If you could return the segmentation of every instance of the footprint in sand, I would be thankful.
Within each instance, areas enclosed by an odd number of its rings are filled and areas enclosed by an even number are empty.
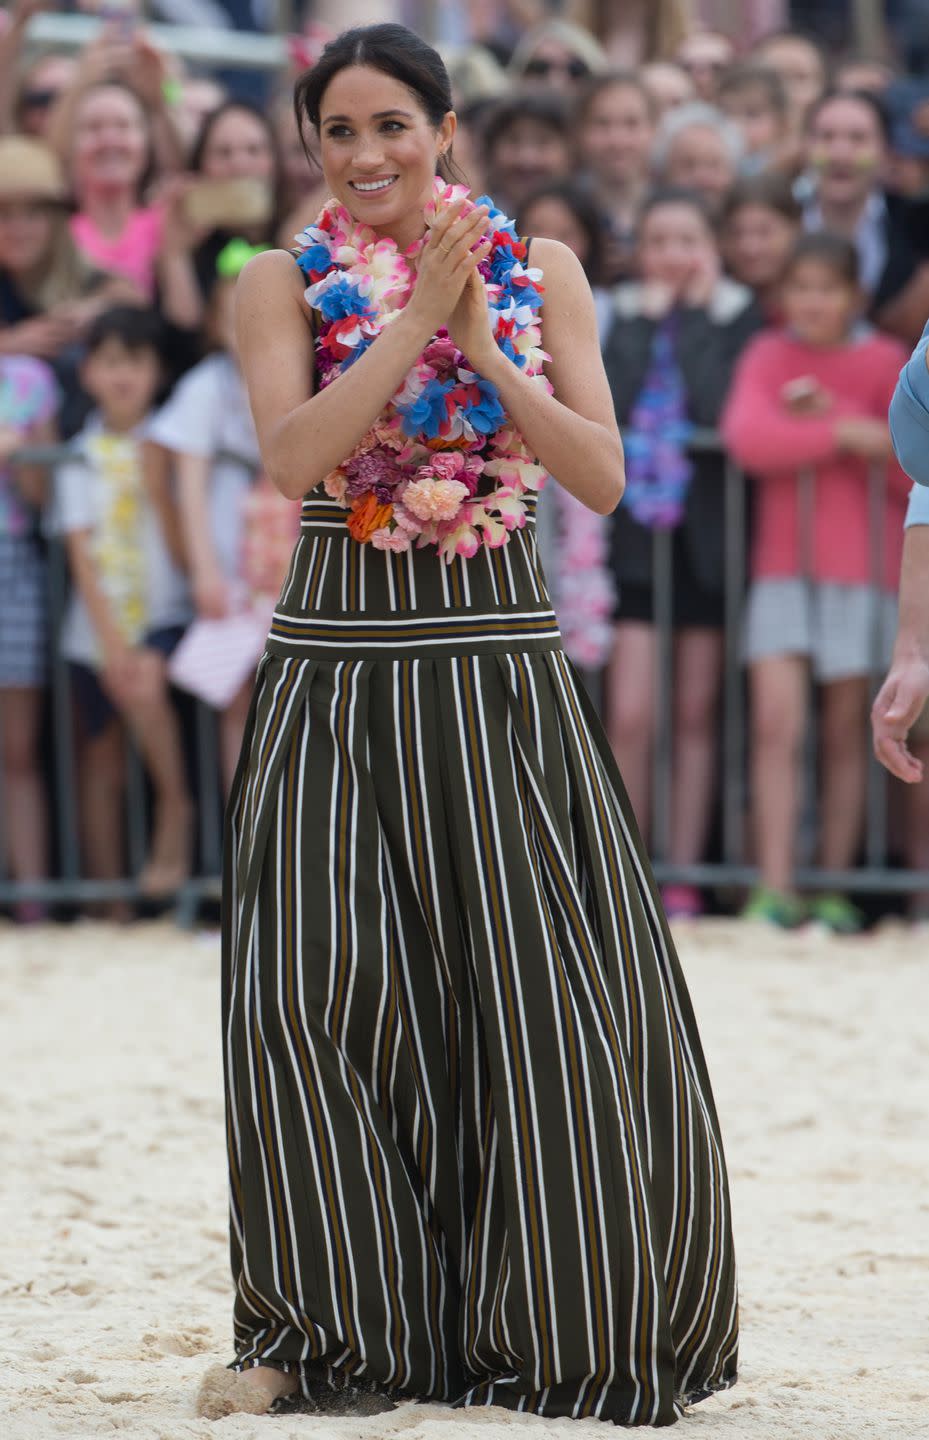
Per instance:
[[[187,1327],[176,1331],[154,1332],[146,1332],[142,1337],[142,1352],[145,1358],[171,1355],[183,1357],[191,1357],[208,1352],[212,1348],[210,1334],[208,1327]]]

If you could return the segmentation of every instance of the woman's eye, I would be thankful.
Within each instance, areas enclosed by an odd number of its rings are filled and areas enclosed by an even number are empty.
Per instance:
[[[401,122],[394,120],[389,120],[383,123],[382,129],[392,132],[401,131],[405,129],[405,127]]]
[[[328,138],[340,138],[349,133],[348,127],[340,125],[330,127],[327,131]]]

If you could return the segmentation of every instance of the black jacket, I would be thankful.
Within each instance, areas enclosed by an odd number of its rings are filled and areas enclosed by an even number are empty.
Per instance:
[[[677,332],[677,355],[686,386],[688,419],[697,427],[715,429],[726,398],[735,363],[746,344],[765,322],[749,289],[722,278],[707,308],[683,308]],[[641,284],[620,285],[613,294],[614,316],[604,347],[604,363],[621,432],[626,424],[646,378],[656,323],[641,312]],[[724,464],[721,454],[697,454],[681,527],[695,577],[707,590],[721,591],[724,583]],[[613,557],[619,583],[650,585],[652,578],[652,532],[634,520],[621,503],[613,518]]]

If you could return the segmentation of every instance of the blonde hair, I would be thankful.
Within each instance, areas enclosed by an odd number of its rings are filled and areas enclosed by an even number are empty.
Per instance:
[[[695,23],[693,0],[649,0],[645,7],[645,28],[643,62],[672,59],[683,41],[694,31]],[[573,7],[573,18],[586,25],[602,44],[607,44],[615,7],[609,0],[579,0]]]
[[[596,74],[606,68],[606,55],[598,40],[589,29],[558,18],[550,18],[542,21],[528,29],[519,40],[508,63],[507,70],[512,78],[521,78],[539,43],[549,39],[556,40],[585,64],[591,73]]]

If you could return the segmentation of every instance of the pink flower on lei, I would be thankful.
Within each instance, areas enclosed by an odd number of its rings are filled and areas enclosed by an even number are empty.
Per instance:
[[[401,553],[409,550],[411,542],[411,536],[405,529],[397,527],[392,530],[386,527],[382,527],[372,532],[370,536],[370,542],[375,549],[397,553]]]
[[[425,523],[451,521],[457,516],[462,504],[469,496],[468,486],[456,480],[432,478],[425,466],[418,473],[419,478],[411,482],[403,491],[401,498],[404,508]]]

